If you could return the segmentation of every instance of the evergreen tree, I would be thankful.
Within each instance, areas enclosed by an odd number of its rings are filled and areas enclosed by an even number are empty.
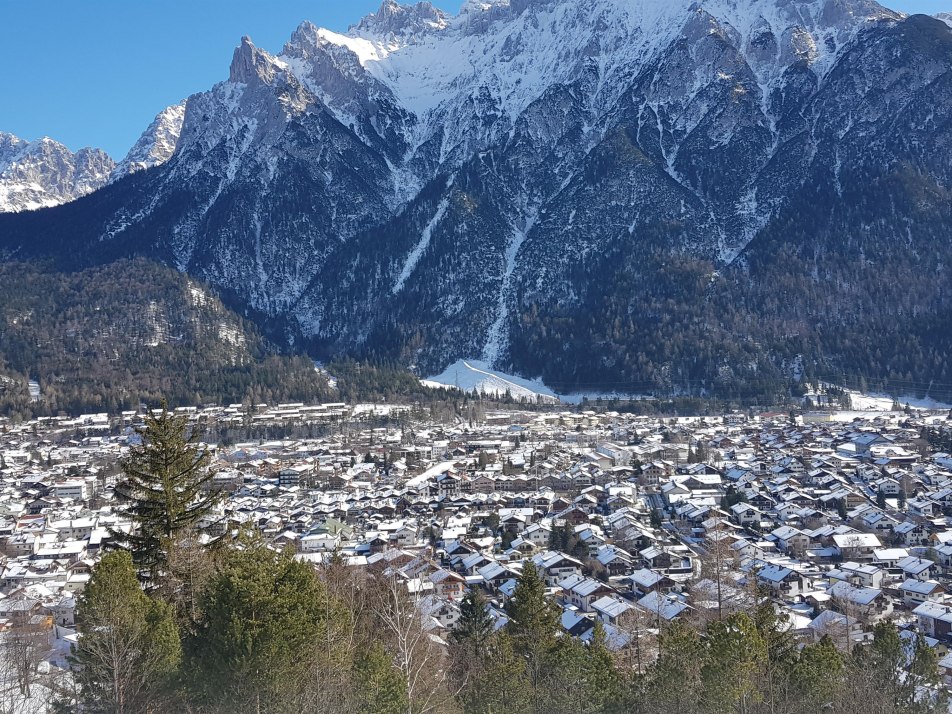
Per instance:
[[[748,712],[763,699],[758,684],[759,676],[767,661],[767,647],[753,620],[745,613],[738,613],[714,622],[707,627],[706,638],[708,657],[702,671],[704,710],[710,712]]]
[[[357,659],[355,669],[358,706],[357,711],[361,714],[406,714],[409,704],[405,684],[380,642],[373,642]]]
[[[313,644],[323,630],[331,609],[326,590],[309,564],[295,560],[290,553],[277,553],[256,540],[248,540],[238,548],[229,549],[220,556],[217,571],[211,578],[201,597],[202,620],[195,634],[185,643],[189,676],[189,687],[196,703],[225,705],[231,712],[262,711],[273,713],[300,711],[299,698],[305,694],[309,684],[308,673],[320,666]]]
[[[909,647],[903,642],[895,625],[888,620],[874,626],[872,643],[855,651],[851,664],[852,696],[857,696],[863,689],[871,710],[895,711],[911,714],[936,714],[947,711],[946,697],[932,696],[927,692],[936,692],[940,683],[935,654],[919,636]]]
[[[831,707],[841,687],[844,673],[844,660],[829,635],[825,635],[817,644],[805,646],[801,651],[798,660],[793,667],[792,678],[794,690],[803,703],[804,713],[827,710]]]
[[[487,610],[487,602],[481,590],[473,587],[464,597],[460,603],[460,617],[453,630],[452,639],[458,646],[455,659],[456,663],[455,667],[457,678],[463,683],[459,696],[467,711],[477,711],[485,682],[486,660],[494,630],[493,621]]]
[[[81,634],[73,659],[76,666],[76,679],[79,686],[79,706],[82,711],[107,714],[130,714],[155,711],[172,684],[181,658],[181,644],[170,606],[150,599],[140,588],[130,553],[119,551],[106,554],[96,567],[78,602],[78,617]]]
[[[515,651],[513,640],[507,633],[502,632],[492,637],[486,667],[482,675],[477,699],[464,700],[464,708],[467,714],[522,714],[533,710],[533,705],[537,703],[528,677],[526,660]]]
[[[659,638],[659,656],[640,684],[639,700],[640,708],[653,714],[672,712],[700,712],[702,687],[701,673],[707,659],[707,654],[698,630],[683,622],[676,621],[665,627]]]
[[[133,533],[113,532],[117,540],[130,551],[137,566],[154,585],[167,562],[169,548],[175,539],[195,528],[214,508],[221,498],[222,493],[206,489],[214,474],[209,467],[210,454],[198,445],[195,431],[189,429],[187,416],[176,416],[163,407],[161,413],[147,415],[144,425],[136,430],[141,440],[120,463],[124,478],[116,487],[116,496],[128,505],[128,513],[134,524]]]
[[[453,630],[453,639],[465,647],[471,657],[478,660],[484,655],[488,642],[494,631],[493,621],[487,610],[487,601],[481,590],[477,588],[471,588],[460,602],[460,617]]]
[[[546,595],[545,582],[534,564],[526,560],[506,609],[509,620],[508,627],[516,653],[524,657],[526,661],[528,678],[534,694],[540,693],[543,682],[546,661],[556,642],[556,636],[560,628],[560,610]]]

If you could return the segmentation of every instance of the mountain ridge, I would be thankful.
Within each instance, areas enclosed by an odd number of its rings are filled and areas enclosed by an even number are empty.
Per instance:
[[[816,372],[864,369],[874,379],[945,377],[931,345],[915,357],[865,361],[837,343],[840,328],[856,340],[878,320],[909,307],[901,295],[893,306],[875,301],[876,278],[862,257],[834,284],[820,278],[837,272],[823,260],[864,246],[870,255],[891,257],[897,270],[937,276],[916,289],[921,313],[941,322],[947,315],[942,238],[949,171],[940,160],[951,139],[942,121],[952,106],[947,89],[952,38],[946,24],[920,16],[906,17],[867,0],[677,3],[629,0],[470,2],[452,19],[424,3],[407,8],[387,0],[375,14],[340,35],[303,22],[279,54],[266,53],[246,38],[235,52],[228,80],[188,100],[176,152],[162,167],[119,181],[60,213],[9,223],[0,244],[7,256],[62,255],[65,244],[85,246],[85,261],[144,253],[213,284],[290,344],[319,356],[350,354],[394,358],[432,374],[460,358],[484,358],[490,365],[567,386],[598,378],[657,388],[739,389],[745,379],[783,384],[796,357]],[[908,204],[886,216],[868,200],[892,180]],[[788,311],[827,324],[821,337],[787,331]],[[784,276],[797,283],[788,306],[776,304],[768,290]],[[800,250],[803,275],[783,276],[779,258]],[[818,295],[835,307],[813,318]],[[910,250],[896,254],[896,235]]]
[[[27,211],[53,207],[71,202],[135,172],[161,165],[171,158],[176,148],[184,115],[184,102],[171,106],[159,113],[123,159],[117,163],[102,150],[88,147],[73,152],[56,140],[46,137],[30,142],[10,134],[0,132],[0,213]]]

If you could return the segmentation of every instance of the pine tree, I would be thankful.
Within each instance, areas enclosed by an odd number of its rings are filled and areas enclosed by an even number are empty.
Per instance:
[[[467,711],[477,711],[482,695],[482,691],[485,685],[485,674],[489,649],[494,632],[494,623],[487,610],[487,602],[481,590],[475,588],[466,593],[460,604],[460,617],[453,630],[452,638],[458,647],[455,653],[455,671],[457,679],[463,684],[458,695]]]
[[[842,685],[842,680],[844,673],[844,662],[832,639],[827,634],[816,644],[806,646],[801,650],[799,659],[793,667],[792,680],[795,691],[803,701],[803,711],[808,712],[823,711],[832,707],[835,698]]]
[[[308,672],[320,667],[314,645],[333,611],[325,589],[311,565],[295,560],[290,553],[277,553],[256,540],[250,538],[220,555],[217,570],[202,593],[201,606],[203,617],[196,632],[185,644],[190,689],[197,703],[223,705],[231,712],[252,711],[282,712],[300,710],[299,700],[309,685]]]
[[[167,562],[169,547],[176,538],[193,529],[212,511],[223,495],[217,491],[210,491],[205,487],[215,475],[210,468],[210,454],[197,444],[197,434],[189,428],[187,417],[174,415],[164,408],[160,414],[148,414],[144,425],[136,430],[141,440],[120,463],[124,478],[116,487],[116,497],[128,504],[128,514],[135,525],[132,533],[112,532],[117,541],[131,552],[136,565],[151,583],[156,583]]]
[[[453,630],[453,639],[466,648],[470,656],[476,659],[482,658],[494,629],[493,621],[487,610],[487,601],[481,590],[476,587],[468,591],[460,603],[460,617]]]
[[[877,507],[884,510],[886,509],[887,505],[886,499],[884,491],[880,488],[877,492],[876,499]]]
[[[706,709],[716,712],[748,712],[763,699],[757,681],[767,661],[767,647],[752,619],[744,613],[738,613],[712,623],[707,627],[706,638],[708,658],[702,671]]]
[[[895,625],[888,620],[874,626],[872,643],[855,651],[850,667],[851,683],[855,692],[865,691],[870,711],[881,710],[892,710],[912,714],[936,714],[947,711],[946,697],[938,696],[939,679],[936,656],[920,636],[912,645],[911,652],[903,642]],[[937,696],[927,695],[930,690]]]
[[[535,565],[530,561],[526,561],[516,584],[513,594],[506,606],[506,611],[509,618],[508,629],[513,641],[515,651],[526,659],[528,677],[534,693],[539,693],[542,688],[546,661],[555,644],[560,625],[560,610],[547,596],[545,583]]]
[[[408,710],[408,699],[405,685],[398,671],[394,668],[393,663],[380,643],[375,641],[357,659],[355,666],[356,680],[359,684],[357,694],[359,714],[405,714]]]
[[[167,690],[176,674],[181,657],[181,645],[171,607],[161,602],[151,600],[140,588],[130,553],[117,551],[105,555],[96,567],[78,602],[80,638],[74,657],[79,694],[79,703],[82,711],[121,714],[152,711]]]
[[[675,621],[664,628],[659,638],[659,656],[654,666],[650,667],[642,683],[640,700],[648,712],[701,712],[701,695],[702,689],[701,672],[707,660],[707,653],[698,631],[684,622]]]
[[[491,642],[486,668],[482,675],[478,699],[464,700],[464,708],[467,714],[500,714],[504,712],[515,714],[522,714],[533,710],[533,705],[538,703],[528,678],[526,660],[515,651],[513,640],[507,633],[501,632],[494,636]]]

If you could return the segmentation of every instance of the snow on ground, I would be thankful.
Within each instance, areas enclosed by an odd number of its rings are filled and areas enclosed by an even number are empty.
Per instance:
[[[407,411],[409,407],[405,405],[363,403],[354,405],[353,412],[354,416],[371,416],[386,417],[396,415]]]
[[[485,361],[469,359],[455,362],[445,369],[441,374],[421,380],[424,386],[435,388],[458,388],[467,392],[477,391],[482,394],[496,396],[504,396],[507,390],[514,399],[526,398],[533,400],[539,397],[547,401],[555,402],[559,400],[558,395],[538,380],[530,380],[502,373],[491,369]]]
[[[890,412],[895,401],[904,407],[908,405],[913,409],[936,410],[944,410],[952,408],[949,404],[940,402],[928,397],[920,398],[905,396],[896,398],[881,394],[866,394],[849,390],[847,392],[850,398],[853,410]]]
[[[336,390],[338,386],[337,378],[330,374],[320,361],[313,361],[315,371],[322,375],[327,381],[328,387],[333,390]]]

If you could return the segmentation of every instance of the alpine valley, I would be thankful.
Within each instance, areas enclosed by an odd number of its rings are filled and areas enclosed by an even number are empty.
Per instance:
[[[785,393],[819,377],[893,391],[947,395],[952,389],[952,30],[941,18],[903,15],[866,0],[469,0],[454,18],[425,3],[405,7],[386,0],[379,10],[341,35],[303,23],[275,56],[242,39],[227,79],[158,119],[119,167],[99,158],[97,190],[62,206],[0,215],[0,258],[71,274],[134,259],[163,263],[210,287],[275,344],[323,359],[339,356],[395,361],[427,376],[465,358],[541,381],[557,390],[745,396]],[[22,200],[22,210],[60,201]]]

